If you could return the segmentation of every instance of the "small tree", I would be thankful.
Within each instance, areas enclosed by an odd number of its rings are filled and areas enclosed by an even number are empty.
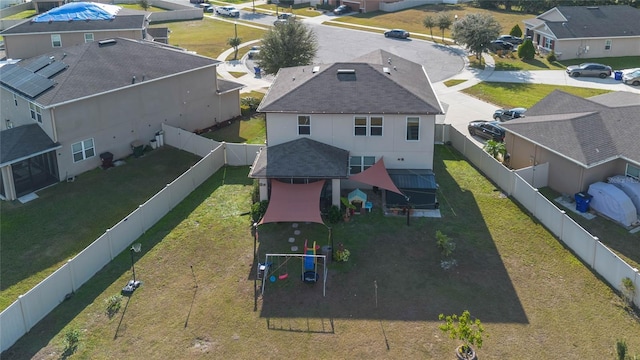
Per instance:
[[[315,33],[301,21],[288,21],[280,25],[273,27],[263,35],[259,58],[257,62],[259,67],[267,74],[276,74],[280,68],[308,65],[311,64],[316,55],[318,47],[318,42]]]
[[[448,334],[451,339],[455,339],[462,340],[464,344],[459,349],[459,354],[464,357],[470,359],[473,357],[474,353],[472,346],[476,346],[479,350],[482,346],[484,329],[479,319],[472,320],[469,311],[465,310],[460,316],[454,314],[446,316],[443,314],[439,314],[439,320],[443,320],[446,322],[438,327],[439,329]]]
[[[456,245],[448,236],[444,234],[438,229],[436,232],[436,243],[441,253],[442,257],[440,264],[443,270],[448,270],[457,265],[457,261],[451,257],[455,249]]]
[[[69,356],[77,350],[80,340],[81,332],[76,328],[67,330],[64,334],[64,339],[63,341],[64,345],[64,349],[63,353],[65,356]]]
[[[444,43],[444,32],[445,30],[450,28],[453,22],[453,21],[450,16],[449,16],[445,13],[440,13],[437,18],[436,20],[438,27],[441,31],[442,35],[442,40]]]
[[[616,343],[616,351],[617,359],[620,360],[626,360],[627,356],[626,357],[627,350],[628,350],[626,341],[623,339],[618,339]]]
[[[488,153],[494,158],[499,161],[503,160],[506,153],[506,148],[504,143],[494,140],[488,140],[484,146],[483,149]]]
[[[635,292],[635,287],[632,280],[628,277],[626,277],[621,280],[621,292],[624,300],[627,307],[631,307],[633,303],[633,299]]]
[[[512,36],[518,37],[522,37],[523,32],[522,31],[518,24],[517,24],[515,25],[514,25],[509,34]]]
[[[546,57],[547,61],[550,63],[557,61],[557,57],[554,51],[552,50]]]
[[[458,43],[463,45],[469,50],[476,55],[476,59],[480,59],[483,52],[487,50],[490,43],[498,37],[502,28],[495,18],[489,14],[477,13],[472,13],[453,23],[452,34],[453,39]]]
[[[523,44],[519,46],[517,51],[519,59],[529,60],[533,59],[535,57],[535,53],[536,51],[531,39],[526,39],[523,43]]]
[[[150,6],[150,4],[148,0],[139,0],[138,3],[141,8],[145,11],[147,11]]]
[[[433,40],[432,28],[436,26],[436,22],[433,17],[434,16],[427,15],[423,20],[423,26],[427,28],[429,28],[432,40]]]
[[[242,42],[241,38],[237,37],[232,37],[227,39],[227,45],[228,45],[234,48],[234,60],[237,59],[238,51],[238,47]]]

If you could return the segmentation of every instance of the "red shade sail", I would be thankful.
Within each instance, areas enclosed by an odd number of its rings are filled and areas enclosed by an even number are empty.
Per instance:
[[[397,193],[403,195],[403,194],[396,186],[393,182],[388,173],[384,164],[383,158],[380,158],[374,165],[364,171],[350,176],[348,180],[353,180],[370,185],[374,186]]]
[[[307,184],[288,184],[275,180],[271,180],[271,194],[268,207],[266,212],[259,224],[274,222],[311,222],[324,224],[321,216],[320,207],[320,198],[322,189],[325,181],[323,180]]]

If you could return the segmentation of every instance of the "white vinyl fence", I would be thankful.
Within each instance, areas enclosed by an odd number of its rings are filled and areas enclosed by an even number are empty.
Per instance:
[[[103,234],[81,252],[25,294],[21,296],[0,314],[0,352],[7,349],[65,299],[66,295],[74,292],[123,251],[200,185],[224,165],[238,166],[251,165],[261,145],[233,144],[226,144],[207,139],[184,130],[163,125],[164,144],[199,155],[203,158],[188,170]]]
[[[545,197],[539,193],[537,187],[545,187],[548,176],[548,164],[543,164],[515,171],[508,169],[452,126],[448,125],[441,125],[449,128],[448,132],[437,127],[436,133],[448,134],[450,138],[443,142],[450,141],[452,145],[506,193],[514,198],[521,204],[549,230],[579,257],[583,261],[591,267],[615,289],[621,291],[622,287],[621,282],[623,278],[631,278],[635,287],[635,293],[633,299],[634,304],[640,305],[640,274],[638,269],[633,268],[568,216]],[[530,183],[536,184],[534,188]]]

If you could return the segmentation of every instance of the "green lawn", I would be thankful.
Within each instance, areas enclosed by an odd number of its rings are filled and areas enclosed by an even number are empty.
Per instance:
[[[248,213],[253,185],[247,175],[248,167],[224,167],[138,240],[144,249],[136,261],[136,274],[144,283],[131,298],[124,298],[120,311],[110,319],[105,313],[105,298],[118,293],[131,276],[129,252],[123,252],[69,300],[65,301],[4,355],[13,359],[45,358],[61,354],[63,334],[72,328],[81,330],[81,340],[75,357],[97,359],[130,358],[134,346],[136,358],[307,358],[330,359],[449,358],[458,341],[450,340],[439,329],[438,313],[460,313],[466,309],[483,321],[487,335],[478,356],[488,359],[612,358],[616,339],[625,338],[631,353],[640,353],[640,323],[623,309],[619,297],[512,200],[503,196],[450,146],[437,146],[433,167],[438,179],[442,218],[413,218],[409,227],[404,217],[385,217],[377,207],[368,215],[358,215],[350,222],[331,225],[335,244],[342,243],[353,253],[348,263],[331,263],[325,298],[319,285],[306,285],[297,280],[301,262],[284,264],[275,274],[290,273],[290,278],[267,284],[264,297],[255,298],[255,260]],[[300,236],[295,236],[290,223],[261,225],[256,249],[261,262],[266,252],[290,252],[287,238],[294,236],[299,246],[305,238],[327,244],[330,231],[322,225],[299,224]],[[441,230],[456,242],[454,254],[459,266],[449,272],[440,269],[435,230]]]

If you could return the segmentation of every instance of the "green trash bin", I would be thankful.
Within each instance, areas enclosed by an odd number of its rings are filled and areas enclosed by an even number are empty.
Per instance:
[[[131,143],[131,147],[133,152],[134,157],[138,158],[139,157],[143,155],[144,151],[144,143],[138,140]]]

